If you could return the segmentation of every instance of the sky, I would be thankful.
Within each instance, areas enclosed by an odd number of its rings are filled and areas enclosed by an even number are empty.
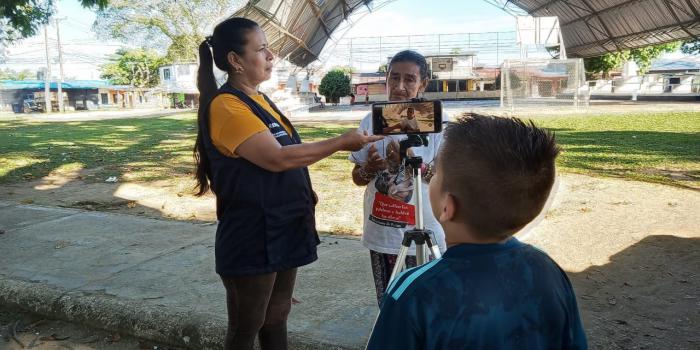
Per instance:
[[[485,2],[477,0],[441,0],[437,6],[425,0],[398,0],[360,18],[351,29],[345,33],[344,39],[350,38],[382,36],[497,31],[515,31],[515,22],[513,17]],[[90,79],[99,79],[99,65],[107,62],[107,56],[123,46],[128,47],[125,43],[113,42],[95,36],[91,27],[95,17],[94,11],[82,8],[77,0],[58,0],[59,13],[57,17],[64,19],[60,21],[60,28],[64,59],[64,69],[66,78]],[[46,65],[43,28],[37,36],[24,40],[10,47],[8,59],[0,68],[10,68],[16,70],[29,69],[34,71]],[[50,50],[50,54],[53,58],[52,75],[58,77],[58,52],[56,46],[56,28],[53,24],[48,27]]]
[[[416,49],[424,54],[435,54],[439,38],[429,34],[454,34],[450,36],[443,36],[441,46],[444,53],[448,53],[451,47],[450,42],[466,41],[466,36],[459,36],[455,34],[494,32],[514,32],[516,28],[515,18],[503,11],[481,0],[444,0],[432,2],[417,0],[399,0],[391,2],[377,10],[362,17],[341,39],[332,53],[327,52],[321,53],[322,60],[329,56],[326,66],[346,65],[352,62],[354,67],[360,71],[374,71],[398,50],[409,48]],[[495,63],[496,57],[481,50],[480,56]],[[383,36],[381,45],[376,37]],[[381,53],[377,53],[379,46],[384,49]],[[354,56],[350,57],[350,46]],[[482,37],[477,34],[473,38]],[[352,45],[348,44],[351,37]]]
[[[92,27],[96,14],[91,10],[82,8],[77,0],[58,0],[58,13],[54,18],[60,18],[60,32],[64,62],[64,74],[67,79],[73,78],[82,79],[99,79],[99,65],[107,62],[107,57],[121,47],[129,47],[127,44],[95,37]],[[18,42],[8,48],[9,52],[7,63],[0,64],[0,68],[8,68],[16,70],[29,69],[33,71],[46,67],[46,54],[44,42],[44,31],[42,27],[36,36]],[[48,27],[49,51],[52,58],[52,76],[57,77],[59,72],[56,27],[52,21]]]
[[[385,36],[397,35],[481,32],[498,31],[515,31],[515,19],[503,11],[481,0],[445,0],[437,1],[415,0],[399,0],[392,2],[381,8],[377,12],[366,16],[359,20],[346,36],[350,37]]]
[[[60,32],[64,62],[64,74],[67,80],[72,78],[83,79],[99,79],[99,65],[107,62],[107,56],[121,47],[128,47],[123,43],[98,38],[93,34],[92,25],[96,14],[91,10],[82,8],[77,0],[58,0],[58,14],[53,18],[59,18]],[[16,70],[29,69],[33,71],[46,67],[46,49],[44,43],[44,29],[40,28],[38,35],[20,41],[9,47],[8,61],[4,64],[0,64],[0,68],[8,68]],[[48,28],[49,52],[52,62],[51,66],[52,76],[57,77],[59,72],[57,42],[57,30],[55,24],[52,20]]]
[[[500,9],[481,0],[444,0],[438,1],[416,0],[397,0],[359,18],[355,17],[356,22],[338,41],[337,45],[327,45],[324,57],[331,57],[322,63],[329,65],[341,64],[349,62],[347,44],[351,37],[353,43],[370,40],[361,38],[383,36],[416,36],[430,34],[459,33],[510,32],[516,31],[515,18]],[[65,78],[99,79],[99,65],[106,63],[108,56],[121,47],[130,47],[127,43],[118,42],[96,37],[92,29],[95,13],[91,10],[82,8],[77,0],[59,0],[58,4],[62,47],[63,47]],[[8,60],[4,63],[0,64],[0,68],[10,68],[16,70],[29,69],[33,71],[46,66],[46,59],[43,28],[37,36],[23,40],[9,48]],[[52,76],[58,77],[58,52],[56,46],[56,28],[53,24],[48,27],[49,44],[52,61]],[[366,67],[359,67],[360,71],[376,69],[381,58],[392,53],[383,52],[377,55],[377,62],[366,62]],[[483,57],[495,62],[495,57]],[[487,52],[482,52],[482,56],[488,56]],[[341,60],[331,63],[333,58]]]

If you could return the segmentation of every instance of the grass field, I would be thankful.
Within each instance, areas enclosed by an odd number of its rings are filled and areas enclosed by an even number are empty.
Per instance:
[[[554,131],[564,151],[558,161],[559,171],[579,173],[596,176],[609,176],[700,189],[700,113],[661,113],[659,114],[638,114],[607,116],[568,117],[535,119],[539,124]]]
[[[194,114],[182,114],[158,118],[56,123],[17,121],[0,121],[0,184],[16,183],[41,178],[47,175],[79,171],[84,182],[102,182],[109,177],[116,176],[120,182],[148,182],[165,179],[181,188],[192,188],[192,148],[196,132]],[[563,151],[557,162],[560,171],[595,176],[604,176],[651,182],[700,190],[700,113],[666,113],[604,116],[574,116],[535,119],[536,123],[554,131]],[[340,152],[311,166],[310,169],[315,188],[323,204],[318,210],[319,222],[327,223],[323,230],[339,233],[355,231],[361,224],[358,206],[364,190],[351,183],[352,164],[347,160],[348,152]],[[354,126],[334,124],[298,125],[299,132],[306,141],[320,140],[339,135]]]
[[[100,181],[109,176],[124,177],[131,181],[148,181],[188,175],[192,168],[191,151],[195,134],[194,115],[185,114],[151,119],[129,119],[89,122],[47,123],[19,121],[0,121],[0,142],[2,146],[0,164],[0,183],[9,183],[42,177],[53,171],[84,169],[95,169],[91,174],[94,181]],[[538,124],[554,131],[564,150],[558,162],[561,171],[593,175],[609,176],[696,188],[700,179],[700,113],[667,113],[663,114],[568,117],[534,119]],[[347,154],[340,153],[313,166],[311,171],[318,172],[327,182],[349,181],[350,164],[346,160]],[[311,141],[336,136],[349,129],[348,125],[321,124],[317,125],[300,125],[299,130],[304,140]]]

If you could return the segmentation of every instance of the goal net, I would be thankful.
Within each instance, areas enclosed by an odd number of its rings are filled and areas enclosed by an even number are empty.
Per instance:
[[[585,70],[582,59],[526,59],[524,60],[505,60],[501,68],[501,108],[513,110],[523,107],[587,107],[589,103],[589,92],[587,83],[585,79]]]

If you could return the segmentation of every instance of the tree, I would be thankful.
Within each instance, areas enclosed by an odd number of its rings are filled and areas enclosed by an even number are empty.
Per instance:
[[[654,45],[636,49],[632,49],[630,52],[631,57],[637,64],[639,68],[639,73],[644,74],[650,69],[652,61],[659,57],[664,53],[667,53],[677,51],[681,46],[681,42],[673,42],[665,44]]]
[[[346,73],[339,69],[335,69],[330,71],[323,77],[319,86],[319,92],[326,97],[326,100],[331,103],[338,103],[338,98],[349,95],[351,91],[350,82],[351,82],[349,77]]]
[[[377,73],[387,73],[387,68],[388,68],[387,64],[383,64],[379,66],[377,70]]]
[[[350,76],[355,72],[355,68],[351,66],[346,66],[336,66],[332,68],[331,67],[331,71],[340,71],[349,76]]]
[[[25,80],[32,79],[36,77],[36,72],[30,71],[32,70],[26,69],[21,71],[17,71],[7,68],[5,69],[0,69],[0,80]]]
[[[518,75],[516,74],[511,74],[508,76],[510,80],[509,82],[509,86],[511,90],[516,90],[520,88],[522,84],[520,79]],[[499,90],[502,88],[501,83],[502,76],[500,70],[495,79],[494,88],[495,90]]]
[[[102,36],[109,37],[124,41],[140,43],[143,47],[162,49],[167,49],[167,58],[174,62],[190,62],[195,60],[198,46],[206,36],[211,34],[212,27],[223,15],[227,15],[233,12],[243,4],[243,0],[196,0],[184,1],[162,0],[110,0],[110,6],[97,12],[97,18],[93,27]]]
[[[102,72],[101,78],[110,80],[113,84],[124,85],[131,85],[138,88],[153,87],[159,83],[158,67],[165,63],[165,58],[158,55],[155,51],[151,50],[140,49],[132,50],[120,49],[111,58],[111,63],[106,64],[101,67]]]
[[[691,40],[687,41],[682,44],[681,51],[686,54],[696,55],[700,55],[700,39],[694,39],[696,40]]]
[[[630,59],[630,51],[624,50],[625,51],[608,53],[601,56],[584,59],[584,65],[586,72],[593,73],[601,73],[606,79],[610,71],[620,68],[624,63]]]
[[[583,59],[586,71],[590,73],[602,73],[603,77],[607,77],[610,71],[621,67],[627,60],[632,60],[638,65],[640,74],[644,74],[649,70],[652,61],[664,53],[676,51],[680,46],[680,42],[666,43],[668,44],[653,45],[641,48],[609,53],[601,56]]]
[[[36,34],[40,26],[47,23],[50,17],[53,13],[53,8],[54,0],[2,0],[0,3],[0,43],[5,42],[9,42],[20,39],[30,37]],[[110,0],[80,0],[81,5],[86,8],[95,7],[101,9],[105,8]]]
[[[458,54],[462,53],[462,49],[458,47],[455,47],[451,49],[449,53],[454,55],[458,55]]]

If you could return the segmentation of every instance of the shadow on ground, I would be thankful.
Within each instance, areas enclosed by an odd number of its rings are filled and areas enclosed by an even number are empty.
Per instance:
[[[700,335],[697,331],[700,326],[700,287],[698,283],[700,254],[700,238],[683,238],[672,236],[649,236],[612,257],[610,263],[603,266],[593,266],[579,273],[569,273],[578,297],[580,308],[591,349],[700,349]]]

